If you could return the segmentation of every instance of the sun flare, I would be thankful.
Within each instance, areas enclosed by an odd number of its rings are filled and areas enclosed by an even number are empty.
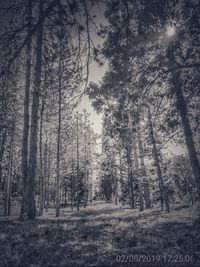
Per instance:
[[[167,29],[167,36],[170,37],[174,36],[176,32],[175,27],[171,26],[170,25]]]

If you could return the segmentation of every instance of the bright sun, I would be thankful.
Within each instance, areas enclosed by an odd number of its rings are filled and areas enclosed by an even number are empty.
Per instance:
[[[175,28],[176,27],[169,26],[167,29],[167,36],[170,37],[174,36],[176,31]]]

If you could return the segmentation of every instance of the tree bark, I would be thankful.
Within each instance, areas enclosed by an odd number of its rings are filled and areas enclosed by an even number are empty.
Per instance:
[[[5,194],[4,211],[4,216],[10,216],[11,202],[11,196],[12,178],[12,174],[13,156],[13,146],[14,136],[15,128],[15,124],[16,123],[12,122],[12,126],[11,133],[9,149],[9,158],[8,167],[7,178],[5,182]]]
[[[92,139],[92,135],[91,130],[89,125],[88,130],[88,163],[89,161],[88,168],[88,173],[87,171],[88,178],[88,200],[90,203],[91,204],[93,200],[93,195],[92,178],[92,169],[91,164],[92,160],[91,145]]]
[[[139,193],[139,197],[140,211],[143,211],[144,209],[144,203],[143,196],[142,187],[142,183],[140,179],[141,177],[140,178],[139,167],[139,163],[138,156],[137,147],[135,143],[133,148],[134,152],[134,156],[135,168],[137,176],[138,189]]]
[[[120,188],[121,192],[122,204],[124,207],[125,203],[125,199],[126,201],[125,196],[125,184],[123,179],[122,164],[122,153],[121,149],[122,150],[121,146],[119,146],[119,159],[120,175],[120,186],[121,184]]]
[[[181,118],[186,143],[190,162],[193,172],[197,187],[197,191],[199,199],[200,199],[200,166],[196,150],[193,139],[193,135],[189,119],[187,105],[183,94],[182,85],[180,81],[180,72],[175,70],[172,74],[173,86],[176,97],[176,106]]]
[[[58,98],[59,96],[58,103],[58,123],[57,142],[57,160],[56,179],[56,217],[59,217],[60,205],[60,151],[61,133],[61,109],[62,91],[62,67],[61,50],[62,46],[61,45],[61,40],[60,42],[60,46],[59,65],[59,75],[58,94]]]
[[[152,141],[153,150],[153,154],[156,167],[157,171],[157,173],[159,181],[160,196],[161,202],[161,209],[164,210],[164,204],[165,202],[166,206],[167,211],[170,211],[170,207],[169,205],[167,193],[165,189],[160,164],[158,153],[156,145],[156,141],[155,139],[154,132],[151,115],[150,109],[148,106],[148,113],[150,129],[150,133]]]
[[[39,212],[38,216],[42,216],[43,212],[44,204],[44,182],[43,165],[43,155],[42,151],[43,149],[42,145],[43,141],[43,122],[44,104],[44,99],[42,99],[42,103],[40,115],[40,125],[39,142],[39,152],[40,168],[39,173],[40,171],[39,178]]]
[[[43,26],[41,22],[38,26],[37,33],[36,56],[35,74],[34,83],[33,93],[32,106],[31,120],[30,143],[29,155],[28,166],[28,174],[26,184],[26,188],[24,194],[23,208],[22,209],[23,213],[26,214],[29,219],[34,219],[36,215],[35,198],[35,181],[37,162],[37,153],[38,131],[38,118],[39,104],[41,85],[42,58],[42,54],[43,32]],[[43,14],[43,8],[44,0],[40,0],[39,5],[39,18],[42,22],[41,18]]]
[[[133,172],[132,168],[133,168],[131,157],[130,144],[126,144],[126,154],[128,170],[128,180],[129,188],[130,204],[131,208],[135,208],[134,194],[133,181]]]
[[[147,174],[144,159],[144,153],[143,146],[141,138],[140,129],[140,127],[138,127],[138,138],[139,154],[141,170],[141,174],[143,177],[144,194],[145,204],[146,204],[146,208],[151,208],[151,204],[150,193],[149,184],[147,178]]]
[[[26,182],[28,173],[28,149],[29,129],[29,113],[30,97],[30,93],[31,73],[31,62],[32,42],[31,34],[32,20],[32,0],[28,0],[26,5],[27,21],[28,26],[27,27],[27,36],[29,37],[27,42],[26,51],[26,77],[24,93],[24,117],[23,128],[22,149],[22,160],[21,164],[22,174],[23,190],[23,194],[24,194],[26,186]],[[21,210],[21,216],[23,213],[24,203],[22,203]],[[24,197],[23,200],[21,201],[24,201]]]
[[[3,134],[2,139],[0,153],[0,191],[2,188],[2,163],[4,155],[5,148],[6,144],[7,136],[7,128],[5,128],[5,130]]]
[[[74,197],[74,176],[75,178],[74,169],[74,162],[73,143],[72,145],[72,154],[71,163],[71,167],[72,173],[70,181],[70,196],[71,204],[71,208],[73,211]]]
[[[118,205],[118,181],[116,176],[115,175],[114,182],[114,199],[115,205]]]
[[[51,144],[49,140],[48,151],[48,172],[47,176],[46,191],[46,211],[47,213],[50,204],[49,201],[50,201],[49,190],[50,184],[51,168]]]
[[[89,137],[88,139],[87,132],[88,127],[87,124],[87,116],[88,116],[86,112],[86,110],[84,110],[85,120],[84,125],[85,129],[84,136],[84,162],[85,160],[84,164],[85,166],[84,175],[84,208],[86,208],[88,201],[88,171],[89,164],[88,151],[88,146],[87,148],[88,141]]]
[[[76,189],[77,205],[77,211],[79,211],[79,127],[78,112],[77,114],[77,123],[76,121],[77,130],[76,128],[77,134],[76,146],[77,154],[77,167],[76,182]]]
[[[47,204],[46,206],[47,202],[47,169],[48,171],[47,167],[48,169],[47,162],[48,161],[47,154],[48,150],[47,145],[47,140],[45,141],[44,154],[44,191],[43,189],[44,194],[43,203],[43,207],[46,208]]]

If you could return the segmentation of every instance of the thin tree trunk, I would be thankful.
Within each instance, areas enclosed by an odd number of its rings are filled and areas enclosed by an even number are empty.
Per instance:
[[[7,128],[6,128],[3,134],[2,139],[1,145],[0,156],[0,191],[2,188],[2,163],[4,155],[5,148],[7,137]]]
[[[47,140],[45,141],[44,154],[44,191],[43,189],[44,195],[43,204],[44,208],[46,208],[47,198],[47,159],[48,161],[47,156],[47,149],[48,151],[47,144]]]
[[[77,123],[76,121],[77,127],[77,142],[76,146],[77,154],[77,168],[76,183],[76,189],[77,205],[77,211],[79,211],[79,127],[78,112],[77,115]]]
[[[139,150],[139,154],[141,169],[141,173],[143,177],[144,194],[145,204],[146,204],[146,208],[151,208],[151,204],[150,193],[149,184],[147,178],[147,174],[144,159],[144,152],[141,138],[140,131],[140,127],[138,127],[138,140]]]
[[[51,146],[49,141],[48,156],[48,171],[47,180],[46,195],[46,212],[48,211],[49,205],[49,199],[50,201],[49,196],[49,185],[50,181],[51,169]]]
[[[40,167],[39,184],[39,212],[38,216],[42,216],[43,212],[44,204],[44,182],[43,165],[43,155],[42,151],[43,135],[43,122],[44,104],[44,99],[42,99],[42,103],[40,115],[40,125],[39,142],[39,151]]]
[[[139,197],[140,211],[143,211],[144,209],[144,202],[143,198],[142,185],[140,178],[142,177],[140,177],[139,168],[139,163],[138,156],[137,147],[135,143],[133,149],[134,153],[134,157],[135,167],[136,173],[138,177],[137,176],[138,189],[139,193]]]
[[[71,204],[71,208],[73,211],[74,196],[74,176],[75,178],[74,171],[74,165],[73,150],[73,143],[72,145],[72,160],[71,164],[72,172],[70,183],[70,192]]]
[[[84,111],[85,113],[85,120],[84,127],[85,125],[84,141],[85,145],[84,143],[84,158],[85,156],[84,161],[85,161],[84,164],[85,166],[84,179],[85,177],[84,182],[84,207],[85,209],[87,205],[88,195],[88,161],[87,144],[87,117],[86,110]]]
[[[65,184],[64,186],[64,202],[65,208],[67,205],[67,188]]]
[[[59,65],[59,77],[58,94],[58,98],[59,96],[58,103],[58,123],[57,142],[57,161],[56,178],[56,217],[59,217],[60,205],[60,151],[61,133],[61,110],[62,84],[62,69],[61,48],[61,40],[60,42],[60,46]]]
[[[13,141],[12,141],[11,156],[10,164],[9,169],[9,181],[10,185],[9,188],[8,203],[8,216],[12,215],[11,214],[11,203],[12,187],[12,177],[13,161]]]
[[[12,174],[13,156],[13,145],[14,137],[15,125],[13,121],[12,125],[10,141],[9,150],[9,158],[8,167],[7,178],[5,184],[5,194],[4,211],[4,216],[10,216],[11,200],[11,194],[12,178]]]
[[[26,8],[28,29],[27,35],[29,38],[27,42],[26,53],[26,76],[24,96],[24,117],[23,128],[22,149],[22,160],[21,164],[22,172],[23,192],[23,196],[24,195],[26,186],[26,182],[28,173],[28,149],[29,129],[29,113],[30,97],[30,93],[31,73],[31,62],[32,44],[31,46],[32,41],[31,37],[32,17],[32,0],[28,0]],[[24,206],[24,203],[22,203],[21,210],[21,216],[24,212],[23,210]],[[26,200],[24,199],[24,197],[22,201]]]
[[[130,204],[131,208],[135,208],[134,194],[133,181],[133,174],[132,165],[131,154],[129,144],[127,144],[126,147],[126,154],[127,160],[128,172],[128,176],[129,190],[130,200]]]
[[[88,203],[88,190],[89,192],[88,187],[88,168],[86,165],[85,177],[85,181],[84,196],[84,207],[85,209]]]
[[[26,184],[26,189],[24,195],[24,200],[23,202],[24,208],[22,208],[23,212],[27,215],[29,219],[34,219],[36,215],[35,198],[35,181],[37,162],[37,152],[38,130],[38,120],[39,102],[41,86],[41,82],[42,60],[42,53],[43,31],[43,27],[42,23],[39,23],[37,31],[36,57],[35,73],[32,104],[31,124],[30,139],[30,143],[28,167],[28,174]],[[44,0],[40,0],[39,5],[39,20],[42,21],[43,9]]]
[[[121,145],[119,148],[119,159],[120,173],[120,179],[121,189],[122,203],[123,207],[125,204],[125,199],[124,192],[125,188],[124,187],[124,183],[122,169],[122,160],[121,149]]]
[[[70,200],[71,203],[71,210],[73,210],[74,196],[74,192],[73,187],[74,183],[73,178],[74,177],[72,174],[70,182],[70,193],[71,199],[70,197],[71,201]]]
[[[92,179],[91,181],[92,177],[92,169],[91,167],[92,161],[91,144],[92,139],[91,138],[91,134],[90,125],[88,128],[88,169],[87,173],[88,177],[88,199],[90,203],[91,204],[93,200],[93,194]]]
[[[118,181],[116,176],[115,175],[114,184],[114,199],[115,205],[118,205]]]
[[[171,211],[170,210],[167,193],[165,189],[163,180],[162,173],[159,160],[158,153],[156,145],[155,137],[154,136],[154,132],[151,115],[150,110],[148,107],[149,124],[150,126],[150,132],[152,141],[153,149],[153,154],[156,167],[157,171],[157,173],[159,181],[160,194],[161,204],[161,209],[164,210],[164,203],[165,201],[167,211]]]

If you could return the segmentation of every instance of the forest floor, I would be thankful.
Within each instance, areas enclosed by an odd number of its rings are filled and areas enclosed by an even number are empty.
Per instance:
[[[200,212],[199,205],[195,204],[191,206],[178,206],[169,213],[163,212],[156,208],[140,212],[126,207],[98,201],[85,209],[83,208],[78,212],[65,208],[61,209],[60,215],[59,219],[55,218],[55,210],[51,209],[41,217],[32,221],[22,222],[17,219],[17,215],[10,218],[0,217],[0,266],[17,266],[21,267],[26,266],[30,267],[43,266],[61,266],[65,267],[104,266],[134,266],[138,267],[143,266],[200,266]]]

